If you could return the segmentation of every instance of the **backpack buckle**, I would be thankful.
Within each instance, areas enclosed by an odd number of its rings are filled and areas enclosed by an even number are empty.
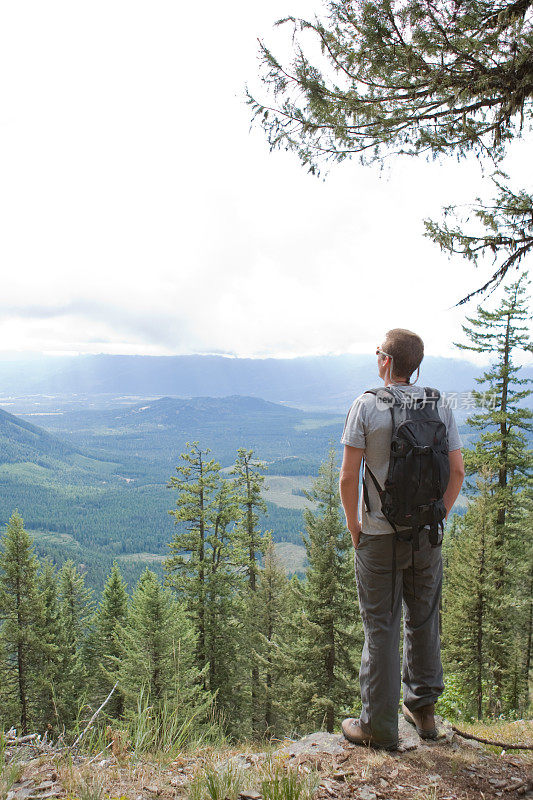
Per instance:
[[[430,454],[432,451],[432,447],[429,445],[424,446],[418,445],[412,447],[412,453],[415,454]]]

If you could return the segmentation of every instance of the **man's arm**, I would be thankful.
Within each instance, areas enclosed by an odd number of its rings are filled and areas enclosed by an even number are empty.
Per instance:
[[[461,450],[457,449],[449,452],[450,478],[446,490],[443,497],[444,504],[446,508],[446,520],[460,492],[465,475],[464,465]]]
[[[358,493],[360,468],[364,452],[364,448],[357,448],[345,445],[343,460],[340,473],[340,479],[339,486],[341,499],[346,518],[347,526],[351,534],[353,544],[356,549],[358,547],[361,528],[361,523],[358,518],[358,511],[359,495]]]

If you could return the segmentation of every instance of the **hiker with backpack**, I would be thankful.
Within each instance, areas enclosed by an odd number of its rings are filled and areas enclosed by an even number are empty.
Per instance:
[[[351,742],[393,750],[398,748],[398,711],[401,683],[403,690],[403,715],[423,738],[437,738],[433,708],[444,688],[440,649],[439,610],[442,582],[442,560],[441,551],[444,523],[459,494],[464,477],[462,444],[451,407],[436,389],[416,385],[424,352],[423,340],[410,330],[398,328],[389,331],[382,346],[376,349],[378,372],[385,385],[362,393],[354,401],[346,417],[342,438],[344,453],[340,476],[341,499],[355,550],[354,563],[357,590],[365,637],[359,676],[362,707],[359,719],[349,718],[342,722],[343,735]],[[403,664],[400,671],[399,644],[402,601],[404,613]],[[359,497],[359,473],[363,462],[362,493]],[[409,381],[416,369],[415,383]]]

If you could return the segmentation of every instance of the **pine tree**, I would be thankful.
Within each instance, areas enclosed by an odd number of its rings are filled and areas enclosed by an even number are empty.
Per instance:
[[[41,645],[39,628],[40,614],[37,586],[37,570],[38,564],[31,539],[24,527],[22,516],[16,510],[11,516],[1,540],[0,571],[0,616],[2,623],[0,641],[6,662],[3,679],[3,694],[15,715],[10,722],[20,726],[22,734],[27,732],[35,717],[35,681],[41,658]],[[3,724],[11,724],[7,718]]]
[[[301,588],[301,611],[296,615],[295,622],[299,634],[293,653],[288,656],[293,665],[288,669],[292,676],[292,695],[291,712],[302,728],[324,724],[327,732],[333,732],[342,717],[346,716],[353,705],[355,690],[353,679],[357,672],[356,663],[361,651],[362,633],[356,594],[351,536],[342,521],[338,483],[339,479],[335,449],[332,445],[326,459],[319,469],[319,475],[312,488],[306,495],[316,506],[315,510],[306,509],[304,513],[306,532],[303,536],[309,564],[306,579]]]
[[[70,558],[62,566],[59,575],[59,618],[64,643],[62,668],[65,687],[63,706],[63,720],[68,728],[76,719],[81,705],[87,697],[89,688],[89,679],[86,661],[86,648],[91,622],[94,616],[94,607],[93,592],[85,586],[85,579]]]
[[[529,319],[524,294],[529,283],[524,272],[516,282],[505,288],[506,296],[494,311],[488,311],[478,306],[477,317],[467,319],[471,326],[461,326],[473,344],[454,343],[461,349],[490,354],[495,360],[476,382],[489,384],[486,391],[472,391],[473,398],[480,411],[466,421],[481,433],[473,448],[464,453],[466,475],[477,474],[484,466],[494,478],[490,488],[496,504],[494,560],[496,593],[503,598],[513,594],[512,577],[522,553],[527,549],[526,532],[506,523],[508,515],[520,505],[520,497],[529,481],[531,453],[528,449],[525,433],[533,430],[533,412],[520,403],[533,392],[524,387],[531,380],[517,377],[521,368],[514,363],[514,354],[518,351],[532,351],[527,326],[519,324]],[[510,646],[517,620],[512,606],[506,614],[502,602],[499,626],[500,634],[496,643],[495,688],[495,711],[501,708],[504,701],[504,685]]]
[[[305,19],[288,16],[276,23],[292,28],[291,61],[283,63],[260,41],[261,78],[271,93],[271,103],[263,103],[247,93],[253,112],[265,131],[272,148],[285,148],[296,153],[304,165],[316,169],[320,162],[341,161],[354,154],[364,154],[369,161],[394,152],[411,155],[449,153],[501,156],[509,142],[532,123],[528,112],[533,94],[532,82],[527,79],[531,56],[531,0],[477,0],[420,2],[416,0],[371,0],[362,4],[352,0],[328,0],[324,16]],[[316,45],[308,56],[310,41]]]
[[[256,604],[257,578],[259,567],[259,558],[264,555],[267,541],[265,535],[260,529],[258,511],[266,512],[266,504],[261,495],[264,478],[263,472],[266,468],[265,463],[254,460],[254,451],[239,447],[236,461],[229,473],[234,476],[234,484],[238,503],[242,511],[237,527],[236,536],[244,554],[243,566],[247,575],[248,587],[244,599],[244,610],[247,623],[246,635],[251,662],[250,691],[250,715],[252,736],[262,734],[259,705],[259,669],[256,656],[261,655],[261,642],[257,622]]]
[[[507,615],[510,625],[508,652],[503,675],[503,699],[505,708],[517,713],[522,718],[528,716],[533,616],[533,544],[527,532],[533,531],[533,494],[530,485],[515,498],[517,503],[507,512],[506,527],[508,577],[507,581],[510,604]],[[506,608],[499,610],[504,614]]]
[[[256,594],[256,615],[262,654],[256,653],[260,676],[260,703],[262,723],[265,737],[282,737],[288,730],[288,716],[285,703],[287,696],[287,679],[281,654],[289,649],[291,599],[289,583],[284,570],[275,551],[275,547],[271,534],[267,532],[266,539],[267,543],[263,567],[259,571],[258,588]]]
[[[507,606],[503,598],[498,597],[495,585],[495,563],[496,539],[495,526],[496,508],[490,489],[492,477],[489,467],[483,466],[477,480],[478,493],[471,503],[465,515],[458,523],[459,530],[453,538],[445,540],[445,560],[447,564],[443,596],[443,651],[448,673],[453,674],[459,683],[466,713],[474,713],[480,720],[488,709],[490,701],[488,695],[493,684],[494,668],[493,656],[498,633],[498,620],[500,616],[500,602]]]
[[[533,4],[530,0],[436,0],[427,3],[419,0],[326,0],[326,13],[307,20],[288,15],[277,23],[292,28],[288,60],[282,61],[260,41],[261,78],[271,97],[263,101],[246,91],[254,118],[264,129],[271,149],[281,148],[294,152],[311,173],[318,174],[324,165],[357,156],[365,163],[382,161],[394,153],[431,158],[453,154],[459,159],[475,152],[477,158],[488,158],[491,165],[502,161],[509,143],[530,128],[533,84],[529,78],[531,61],[531,27]],[[533,195],[526,191],[514,191],[500,182],[508,176],[497,169],[498,195],[490,202],[479,201],[475,213],[486,229],[480,234],[426,222],[427,234],[445,250],[476,260],[479,254],[503,255],[503,260],[487,282],[460,300],[458,304],[499,285],[509,270],[533,249]]]
[[[244,625],[243,602],[244,573],[242,569],[243,553],[236,534],[235,523],[239,516],[239,510],[232,483],[228,480],[221,480],[215,496],[215,514],[213,532],[208,538],[206,554],[206,639],[207,661],[209,666],[207,686],[210,692],[216,693],[216,709],[226,721],[228,735],[235,735],[238,730],[241,734],[245,712],[242,689],[243,661],[242,637]]]
[[[201,450],[198,442],[186,443],[187,451],[181,454],[182,463],[176,467],[177,476],[172,476],[168,486],[178,491],[177,507],[169,512],[175,519],[175,523],[181,527],[174,535],[169,547],[171,555],[164,562],[168,584],[174,588],[185,602],[198,634],[197,660],[201,669],[207,664],[207,599],[206,588],[208,540],[214,528],[217,511],[215,496],[219,481],[220,464],[212,459],[207,459],[209,449]]]
[[[120,640],[120,632],[127,622],[128,612],[128,597],[126,585],[116,562],[114,562],[103,590],[100,604],[96,615],[95,626],[98,644],[98,654],[96,682],[96,698],[100,703],[106,698],[115,684],[118,676],[118,665],[122,651]],[[124,694],[118,686],[106,707],[106,713],[110,716],[117,718],[122,717],[124,709]]]
[[[196,665],[197,634],[183,603],[178,600],[170,589],[163,587],[155,574],[146,568],[134,590],[129,610],[127,624],[121,631],[122,650],[120,664],[120,685],[125,697],[126,718],[134,717],[141,708],[150,708],[152,712],[152,723],[157,726],[173,714],[179,716],[179,723],[184,723],[195,714],[205,716],[212,700],[210,694],[202,689],[204,676]]]
[[[37,727],[41,730],[47,730],[53,734],[59,732],[64,722],[61,715],[66,692],[63,671],[65,640],[61,629],[58,598],[58,580],[56,567],[49,557],[42,562],[38,578],[38,594],[40,609],[39,633],[41,649],[40,663],[35,682],[36,686],[37,706],[36,715]]]
[[[237,603],[242,580],[240,565],[243,557],[235,530],[235,522],[239,516],[239,509],[231,481],[222,479],[218,462],[207,458],[209,450],[202,451],[195,441],[181,457],[185,463],[177,467],[178,476],[172,477],[169,486],[178,490],[177,508],[171,511],[179,528],[170,545],[171,554],[165,561],[167,584],[177,591],[193,621],[197,637],[197,666],[203,677],[203,688],[216,695],[217,710],[239,716],[241,695],[237,690],[239,653],[237,638],[239,631]]]

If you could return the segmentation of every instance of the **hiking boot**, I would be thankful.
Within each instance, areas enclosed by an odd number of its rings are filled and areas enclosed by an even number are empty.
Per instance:
[[[389,750],[396,750],[398,747],[398,741],[392,744],[388,743],[386,744],[375,741],[370,733],[362,727],[359,719],[348,718],[343,721],[341,726],[343,734],[347,740],[354,744],[364,745]]]
[[[409,723],[415,727],[417,732],[422,739],[436,739],[438,734],[435,723],[434,713],[435,703],[417,708],[419,709],[411,711],[403,703],[402,708],[403,716]]]

